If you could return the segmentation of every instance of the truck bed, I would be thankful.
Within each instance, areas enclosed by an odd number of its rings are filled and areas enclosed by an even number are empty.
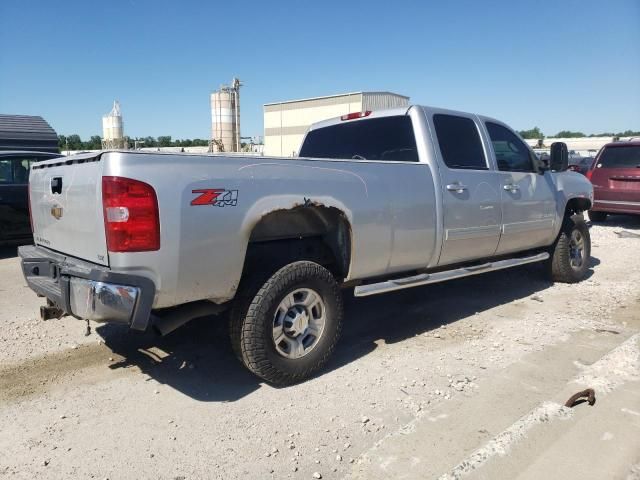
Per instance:
[[[118,271],[147,277],[157,286],[154,307],[159,308],[208,298],[219,303],[232,298],[240,280],[246,252],[254,228],[262,218],[274,212],[297,208],[318,207],[336,209],[347,220],[351,230],[350,266],[345,280],[380,276],[426,266],[435,261],[437,218],[433,176],[429,165],[412,162],[276,158],[107,151],[97,155],[82,155],[40,163],[31,173],[34,234],[37,245]],[[100,179],[104,176],[121,176],[145,182],[153,186],[157,194],[160,216],[161,243],[159,252],[112,253],[106,250]],[[62,193],[51,193],[53,178],[62,178]],[[213,203],[206,198],[207,193],[217,196]],[[60,208],[63,216],[57,220],[54,215]]]

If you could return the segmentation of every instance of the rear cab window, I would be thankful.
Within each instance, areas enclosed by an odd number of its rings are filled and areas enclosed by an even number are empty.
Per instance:
[[[604,148],[599,157],[596,164],[596,168],[640,168],[640,145],[630,145],[626,146],[609,146]]]
[[[488,170],[488,167],[479,132],[475,122],[469,118],[455,115],[445,114],[434,114],[433,121],[442,158],[446,166],[452,169]]]
[[[308,132],[299,153],[300,157],[365,160],[419,162],[415,136],[410,116],[402,115],[351,121],[320,128]]]

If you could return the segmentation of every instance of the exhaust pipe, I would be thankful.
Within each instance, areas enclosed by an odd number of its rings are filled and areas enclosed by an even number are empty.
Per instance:
[[[153,328],[158,335],[165,336],[193,319],[216,314],[223,312],[228,307],[225,305],[220,305],[207,301],[200,301],[186,304],[176,307],[154,312],[152,316]]]

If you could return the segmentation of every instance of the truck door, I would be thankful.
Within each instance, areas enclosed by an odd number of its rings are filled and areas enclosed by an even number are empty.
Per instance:
[[[438,265],[450,264],[492,256],[495,252],[500,237],[501,223],[499,173],[490,168],[488,152],[484,147],[476,117],[464,114],[436,113],[431,118],[437,141],[437,150],[443,209],[443,244]]]
[[[497,252],[503,254],[548,245],[553,239],[555,219],[555,186],[551,172],[546,171],[543,175],[537,172],[534,153],[518,136],[505,126],[491,121],[486,121],[485,125],[492,145],[493,154],[499,171],[503,222],[503,229]]]
[[[3,156],[0,161],[0,238],[4,240],[28,238],[31,234],[28,207],[28,176],[29,160],[21,156]]]

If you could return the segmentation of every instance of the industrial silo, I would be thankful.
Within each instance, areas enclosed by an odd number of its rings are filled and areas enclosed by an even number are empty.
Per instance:
[[[118,101],[114,101],[112,110],[106,115],[102,117],[103,132],[102,145],[102,149],[126,148],[124,137],[123,122],[120,106]]]
[[[237,78],[234,78],[231,86],[222,85],[219,90],[212,93],[210,98],[211,106],[212,124],[210,150],[216,152],[236,152],[240,151],[240,114],[239,91],[241,84]]]

